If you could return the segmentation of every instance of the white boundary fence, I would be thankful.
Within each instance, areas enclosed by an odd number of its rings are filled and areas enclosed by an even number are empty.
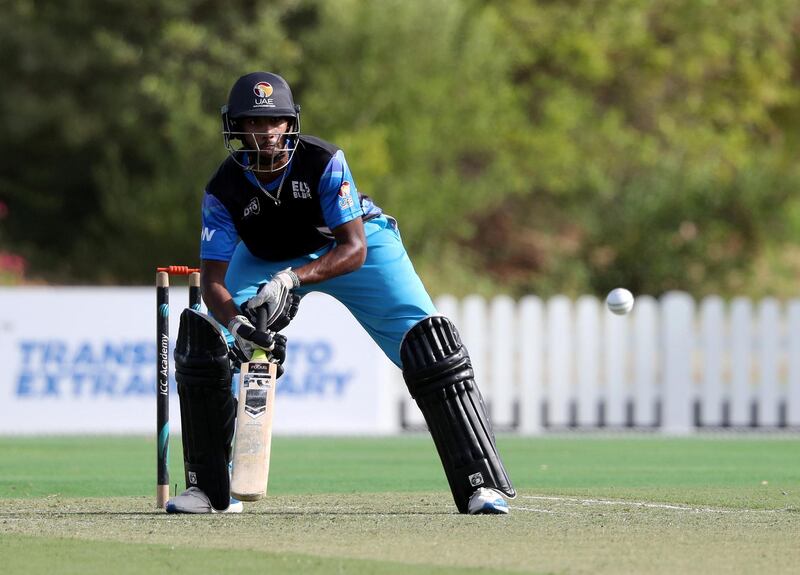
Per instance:
[[[472,356],[479,384],[485,395],[496,429],[528,435],[563,429],[642,429],[683,435],[704,428],[787,429],[800,432],[800,299],[788,301],[708,298],[698,302],[677,291],[662,298],[639,297],[631,315],[614,317],[596,297],[521,298],[442,297],[437,301],[440,311],[454,320]],[[31,287],[0,289],[0,434],[153,433],[155,426],[155,288],[62,288]],[[279,381],[275,432],[281,434],[393,434],[424,425],[420,412],[407,393],[401,375],[342,306],[325,295],[310,294],[287,332],[289,345],[285,376]],[[176,338],[179,312],[189,299],[186,288],[172,288],[172,342]],[[180,423],[177,394],[173,388],[171,423],[176,432]]]
[[[671,292],[659,300],[646,296],[637,298],[635,310],[626,316],[614,316],[597,298],[585,296],[574,301],[560,295],[546,301],[530,295],[517,301],[503,295],[489,300],[473,295],[460,300],[445,296],[437,301],[440,311],[454,320],[475,363],[476,377],[489,406],[492,420],[497,430],[511,430],[530,435],[551,429],[621,429],[628,428],[653,429],[673,434],[686,434],[701,428],[796,428],[800,425],[800,299],[782,303],[773,298],[755,302],[741,297],[728,302],[716,296],[697,302],[683,292]],[[401,399],[402,427],[414,429],[425,424],[412,401]]]

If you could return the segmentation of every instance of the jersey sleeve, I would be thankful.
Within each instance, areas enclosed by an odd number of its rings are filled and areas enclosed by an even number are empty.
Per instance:
[[[339,150],[331,159],[322,175],[319,186],[320,200],[323,214],[327,227],[331,230],[363,215],[356,186],[343,152]]]
[[[230,261],[236,246],[239,240],[237,232],[229,212],[216,197],[206,192],[204,196],[202,207],[202,227],[200,247],[200,258],[209,260]]]

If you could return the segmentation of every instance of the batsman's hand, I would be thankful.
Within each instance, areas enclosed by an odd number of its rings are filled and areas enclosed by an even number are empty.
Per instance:
[[[242,363],[251,360],[255,349],[260,348],[269,351],[271,355],[271,361],[277,364],[276,377],[280,378],[284,372],[283,364],[286,358],[287,340],[286,336],[271,331],[263,332],[256,330],[245,316],[236,316],[229,324],[228,329],[234,335],[235,343],[229,354],[235,368],[239,369]],[[272,342],[268,348],[261,345]]]
[[[267,312],[267,326],[282,324],[279,329],[285,327],[294,316],[293,314],[287,319],[293,304],[291,290],[299,286],[300,282],[297,275],[288,267],[274,275],[270,281],[260,287],[257,293],[243,304],[242,310],[249,318],[255,318],[257,308],[264,306]],[[293,309],[296,314],[299,297]]]
[[[228,329],[235,339],[235,347],[241,355],[242,361],[250,361],[255,350],[262,349],[269,352],[273,352],[276,345],[276,333],[269,331],[258,331],[246,317],[240,315],[235,317],[228,323]]]
[[[267,324],[268,329],[272,331],[278,332],[287,327],[297,314],[302,296],[294,293],[290,292],[283,309],[276,314],[272,322]],[[251,322],[255,323],[255,318],[250,318]]]

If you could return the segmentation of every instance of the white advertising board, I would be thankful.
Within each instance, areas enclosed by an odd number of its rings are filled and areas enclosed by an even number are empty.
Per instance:
[[[155,433],[156,313],[154,288],[104,288],[36,287],[0,289],[0,435],[111,433]],[[297,318],[286,330],[289,341],[285,375],[278,382],[274,429],[275,434],[384,434],[399,431],[396,401],[403,389],[395,389],[398,378],[390,373],[395,369],[344,307],[327,295],[312,294],[304,298]],[[173,347],[177,334],[180,312],[188,303],[188,288],[170,288],[170,334]],[[170,405],[171,431],[180,431],[179,403],[173,374]]]

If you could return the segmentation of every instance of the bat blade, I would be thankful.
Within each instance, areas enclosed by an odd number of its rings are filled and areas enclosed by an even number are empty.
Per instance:
[[[231,493],[233,497],[245,501],[254,501],[266,496],[269,468],[277,367],[261,350],[257,350],[250,362],[242,364],[240,379],[235,438],[233,454],[233,466],[231,480]]]

